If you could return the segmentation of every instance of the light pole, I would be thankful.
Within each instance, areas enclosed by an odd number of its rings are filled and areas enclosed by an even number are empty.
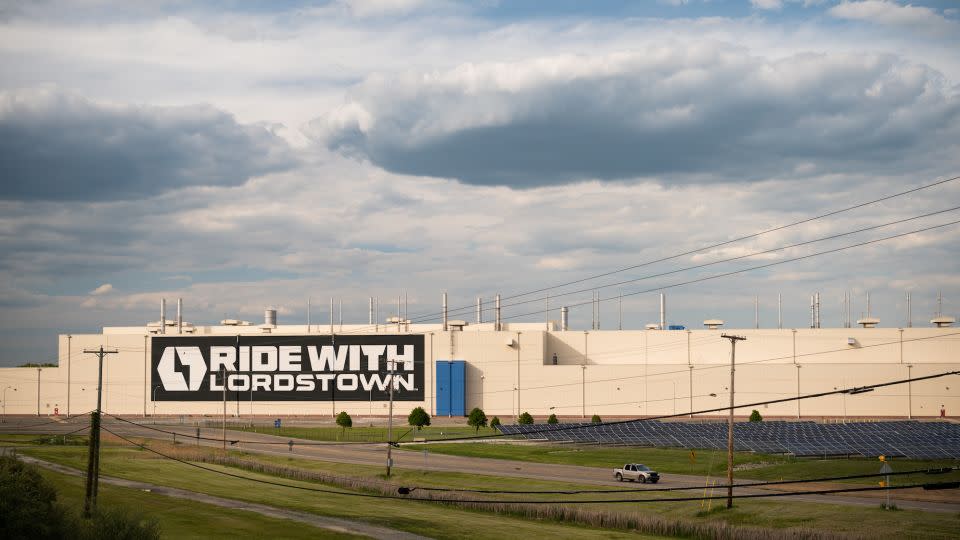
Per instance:
[[[908,419],[912,419],[912,364],[907,364],[908,372]]]
[[[12,388],[16,393],[17,389],[16,388],[11,386],[8,386],[4,388],[3,393],[3,422],[5,422],[6,414],[5,410],[6,406],[6,398],[5,396],[6,390]]]
[[[801,408],[800,391],[800,370],[802,366],[800,364],[796,364],[797,372],[797,420],[801,419],[801,411],[800,406]]]
[[[40,394],[40,390],[41,374],[42,368],[38,367],[37,369],[38,373],[37,382],[37,416],[40,416],[40,403],[41,399]]]
[[[154,387],[153,392],[153,400],[152,398],[153,404],[153,415],[155,418],[156,414],[156,394],[157,390],[162,386],[159,384]]]
[[[518,424],[518,417],[519,413],[518,409],[516,405],[516,397],[517,387],[513,387],[512,395],[513,401],[513,406],[512,406],[514,418],[514,424]]]
[[[676,415],[676,382],[672,380],[673,388],[673,414]]]

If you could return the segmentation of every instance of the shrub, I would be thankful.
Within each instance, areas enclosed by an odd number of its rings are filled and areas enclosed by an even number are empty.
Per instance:
[[[490,422],[490,427],[494,429],[498,428],[501,424],[501,422],[498,416],[494,416]]]
[[[483,410],[479,408],[475,408],[470,411],[467,424],[476,428],[474,429],[478,432],[480,427],[487,427],[487,418]]]
[[[343,411],[337,415],[336,420],[336,424],[342,427],[344,432],[346,428],[352,427],[352,419],[349,414]]]
[[[408,417],[408,425],[415,426],[419,429],[425,426],[429,426],[431,422],[429,414],[421,407],[417,407],[412,410]]]
[[[557,418],[556,414],[551,414],[548,418],[547,423],[550,424],[558,424],[559,422],[558,418]]]
[[[762,422],[762,417],[758,410],[752,410],[749,419],[750,422]]]
[[[0,537],[12,539],[43,538],[61,538],[65,533],[67,528],[62,510],[56,504],[57,495],[54,487],[41,476],[35,467],[28,466],[11,456],[2,456],[0,460]]]
[[[596,414],[594,414],[591,419],[591,422],[594,423],[602,423],[602,420],[600,416]]]
[[[533,418],[528,412],[524,412],[519,416],[518,420],[518,424],[531,424],[535,423]]]
[[[2,456],[0,460],[0,538],[15,540],[24,539],[62,539],[97,540],[106,538],[125,540],[159,540],[160,531],[157,523],[129,513],[123,509],[113,509],[100,507],[90,520],[85,520],[61,507],[57,502],[57,494],[55,488],[39,474],[36,468],[25,464],[11,456]]]

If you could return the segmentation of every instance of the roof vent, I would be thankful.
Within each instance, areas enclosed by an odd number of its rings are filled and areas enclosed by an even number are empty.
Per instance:
[[[865,328],[875,328],[879,323],[881,319],[871,317],[862,318],[857,320],[857,324],[861,325]]]
[[[711,330],[717,330],[720,326],[724,325],[724,321],[719,319],[709,319],[703,321],[703,325],[707,327],[707,328]]]
[[[930,322],[939,328],[949,327],[956,322],[955,318],[951,317],[943,316],[932,318]]]

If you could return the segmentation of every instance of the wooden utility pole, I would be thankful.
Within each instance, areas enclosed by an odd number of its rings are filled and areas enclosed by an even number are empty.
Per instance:
[[[732,508],[733,504],[733,463],[734,441],[734,393],[735,371],[735,345],[737,341],[746,340],[746,337],[722,334],[722,338],[730,339],[731,343],[730,392],[730,402],[728,420],[727,462],[727,509]]]
[[[225,434],[226,428],[226,389],[227,385],[226,376],[226,370],[224,365],[221,368],[222,377],[223,393],[223,403],[222,426],[222,437],[223,451],[226,452],[226,438]]]
[[[99,349],[84,349],[84,353],[97,354],[99,360],[97,396],[97,408],[91,415],[91,424],[89,440],[88,461],[85,491],[84,517],[89,518],[96,510],[96,502],[98,490],[101,409],[103,380],[103,362],[105,354],[118,354],[118,349],[105,350],[102,345]]]
[[[392,463],[392,448],[394,444],[393,437],[393,396],[394,388],[395,366],[396,360],[390,360],[389,363],[390,376],[389,399],[387,449],[386,477],[389,478],[391,474]]]

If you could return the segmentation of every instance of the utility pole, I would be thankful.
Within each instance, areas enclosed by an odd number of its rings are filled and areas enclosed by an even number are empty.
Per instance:
[[[90,518],[96,509],[96,500],[98,491],[99,459],[101,412],[101,404],[103,381],[103,359],[106,354],[118,354],[118,349],[105,350],[101,344],[100,349],[84,349],[85,354],[97,354],[99,359],[98,368],[97,407],[91,415],[91,422],[88,457],[87,473],[85,491],[84,517]]]
[[[391,473],[392,461],[392,456],[391,452],[394,444],[392,435],[393,419],[393,404],[394,384],[395,360],[390,360],[389,366],[390,374],[389,399],[388,424],[387,459],[386,468],[386,475],[388,479]]]
[[[226,452],[226,439],[225,435],[226,427],[226,386],[227,388],[226,373],[225,366],[221,366],[222,379],[223,391],[223,403],[222,426],[223,452]]]
[[[41,416],[41,410],[40,406],[41,398],[40,385],[42,368],[38,367],[37,370],[38,374],[37,379],[37,417]]]
[[[722,334],[721,337],[731,340],[730,397],[730,405],[728,419],[727,464],[727,482],[728,486],[727,503],[727,509],[732,508],[733,488],[733,461],[734,439],[734,392],[735,370],[735,345],[737,341],[746,340],[746,337],[732,335]]]

